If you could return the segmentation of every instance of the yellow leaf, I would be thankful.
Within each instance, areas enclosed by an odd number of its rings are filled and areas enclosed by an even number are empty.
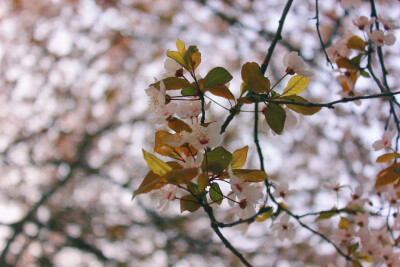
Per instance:
[[[272,217],[273,213],[272,209],[269,210],[265,212],[264,212],[257,217],[256,218],[255,220],[259,222],[261,222],[266,220]]]
[[[182,54],[181,53],[176,51],[172,51],[168,50],[166,54],[167,56],[168,57],[174,60],[183,67],[186,68],[187,68],[187,65]]]
[[[400,163],[396,163],[386,168],[380,172],[379,172],[375,186],[375,188],[393,183],[400,177]]]
[[[193,53],[191,56],[193,64],[193,70],[197,70],[196,69],[199,65],[201,62],[201,53],[199,52],[195,52],[197,53]]]
[[[234,175],[247,182],[261,182],[265,180],[268,176],[265,172],[260,170],[242,169],[236,169],[232,170]]]
[[[241,75],[243,80],[246,84],[247,88],[247,90],[256,92],[257,93],[263,93],[267,92],[270,88],[270,83],[269,79],[263,76],[261,72],[260,66],[257,63],[253,62],[247,62],[242,66]]]
[[[292,95],[296,95],[302,92],[307,88],[309,81],[310,78],[308,77],[304,77],[300,75],[296,75],[290,79],[287,86],[284,90],[282,95],[286,95],[287,96]]]
[[[352,37],[348,39],[347,43],[347,47],[351,49],[357,49],[355,50],[365,51],[365,49],[366,43],[358,36],[352,36]]]
[[[152,154],[148,152],[143,149],[142,152],[143,150],[144,159],[145,159],[150,170],[154,172],[156,174],[160,176],[163,176],[168,172],[172,170],[172,167],[171,167],[166,163],[159,159],[155,156]]]
[[[376,161],[378,163],[382,163],[391,161],[395,159],[398,154],[396,153],[389,153],[382,155],[377,158]]]
[[[179,148],[175,148],[175,149],[165,144],[165,143],[168,139],[172,139],[174,135],[165,131],[161,130],[158,130],[155,135],[155,139],[154,152],[164,156],[167,156],[176,159],[181,159],[181,154],[180,156],[181,149]]]
[[[185,44],[183,42],[182,43],[178,37],[176,44],[178,51],[182,56],[185,54],[186,50],[185,48]]]
[[[338,228],[342,229],[346,229],[346,230],[350,229],[350,224],[348,220],[346,218],[342,217],[340,220],[339,225],[338,223]]]
[[[293,104],[286,104],[287,107],[292,110],[298,113],[305,115],[312,115],[320,111],[321,109],[321,107],[312,106],[308,107],[309,106],[304,106]],[[291,95],[293,96],[282,97],[282,99],[287,100],[289,100],[300,103],[305,103],[305,104],[309,103],[307,100],[297,95]]]
[[[249,147],[247,146],[244,147],[233,152],[232,157],[231,165],[232,169],[241,169],[244,165],[246,161]]]

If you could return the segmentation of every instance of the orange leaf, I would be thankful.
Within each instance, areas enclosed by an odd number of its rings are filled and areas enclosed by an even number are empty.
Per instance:
[[[400,163],[396,163],[392,165],[381,171],[378,175],[375,187],[378,187],[390,184],[395,182],[400,176]]]

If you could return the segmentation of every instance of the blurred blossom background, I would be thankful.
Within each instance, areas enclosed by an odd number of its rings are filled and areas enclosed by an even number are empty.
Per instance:
[[[132,200],[132,192],[138,187],[148,170],[142,155],[142,148],[152,151],[155,130],[161,126],[148,123],[146,87],[165,72],[163,65],[167,49],[174,50],[177,37],[188,45],[197,45],[203,56],[198,72],[203,78],[212,67],[223,66],[235,76],[229,87],[238,97],[240,89],[240,67],[246,62],[262,62],[276,30],[285,1],[277,0],[183,0],[3,0],[0,4],[0,250],[0,266],[241,266],[238,261],[213,233],[204,211],[180,213],[178,205],[174,205],[164,214],[157,212],[155,194],[142,195]],[[273,180],[286,181],[299,192],[286,203],[298,213],[327,209],[348,201],[352,189],[360,185],[367,191],[371,191],[379,168],[374,162],[378,154],[371,151],[371,144],[381,137],[390,107],[384,100],[364,100],[360,106],[350,103],[339,105],[334,110],[326,109],[311,117],[298,117],[298,123],[281,136],[273,135],[263,120],[260,139],[265,155],[266,171]],[[294,1],[266,76],[274,83],[284,74],[283,56],[291,51],[298,51],[314,74],[304,97],[313,102],[326,102],[338,99],[341,88],[335,79],[337,75],[326,62],[315,28],[315,0]],[[305,266],[298,262],[311,262],[319,267],[334,257],[334,248],[300,228],[294,241],[277,242],[270,229],[271,221],[253,224],[245,236],[237,229],[224,229],[224,234],[257,266]],[[346,13],[336,1],[320,1],[320,24],[323,40],[328,46],[347,31],[361,34],[351,21],[354,16],[370,15],[369,5]],[[250,146],[247,168],[260,168],[252,138],[252,113],[242,113],[228,126],[223,145],[232,151],[246,145]],[[400,82],[399,49],[398,41],[394,46],[385,47],[392,91],[398,91]],[[381,92],[369,79],[361,78],[355,87],[363,94],[372,94]],[[225,110],[212,102],[208,119],[223,122],[227,115]],[[400,17],[400,10],[381,3],[379,13],[394,19]],[[348,185],[340,195],[323,187],[324,182],[336,182]],[[216,216],[222,221],[231,221],[234,215],[227,205],[222,205]],[[215,98],[221,105],[230,106],[225,99]]]

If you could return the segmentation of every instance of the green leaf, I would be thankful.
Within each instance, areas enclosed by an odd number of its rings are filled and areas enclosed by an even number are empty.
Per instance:
[[[228,167],[232,159],[232,154],[226,150],[222,147],[218,147],[211,150],[213,151],[206,152],[205,156],[204,156],[201,168],[205,171],[206,170],[215,174],[220,174],[224,172]]]
[[[365,53],[365,49],[366,43],[358,36],[355,35],[348,39],[347,43],[347,47],[351,49],[355,49],[357,50],[364,51]]]
[[[167,57],[168,57],[174,60],[183,67],[187,69],[187,65],[182,54],[176,51],[172,51],[168,50],[166,53]]]
[[[192,195],[186,195],[181,198],[180,203],[181,208],[181,212],[185,211],[194,212],[200,208],[200,205],[197,199]]]
[[[298,113],[305,115],[312,115],[320,111],[321,109],[321,107],[310,106],[310,107],[292,104],[286,104],[287,107],[292,110]],[[300,103],[305,103],[305,104],[309,103],[307,100],[301,97],[296,95],[292,95],[292,96],[281,97],[283,98],[281,99],[288,100]]]
[[[184,61],[186,65],[189,69],[194,71],[200,63],[201,61],[201,55],[197,47],[198,46],[189,46],[187,50],[185,52],[183,56]]]
[[[199,168],[186,168],[184,169],[174,169],[165,174],[163,178],[169,183],[176,184],[186,184],[188,183],[196,177],[199,173]]]
[[[315,221],[323,220],[328,219],[329,219],[334,216],[338,215],[338,213],[333,211],[336,211],[337,209],[335,206],[332,210],[332,212],[326,212],[322,213],[317,217]]]
[[[283,129],[286,118],[286,113],[284,109],[280,106],[276,104],[272,103],[268,103],[268,104],[264,111],[264,114],[268,124],[273,131],[278,134],[282,134]]]
[[[246,182],[261,182],[268,178],[268,176],[265,172],[261,170],[245,169],[233,169],[232,171],[235,176]]]
[[[360,72],[361,76],[365,77],[366,78],[370,78],[371,77],[369,73],[363,69],[361,69]]]
[[[181,131],[192,132],[192,130],[188,124],[187,124],[183,121],[179,119],[174,117],[168,121],[168,127],[178,133],[183,132]]]
[[[181,91],[182,96],[191,96],[196,95],[196,89],[193,87],[192,86],[188,86],[188,87],[183,88]]]
[[[224,68],[222,67],[216,67],[209,71],[204,79],[205,79],[204,86],[204,88],[211,88],[218,85],[222,85],[228,82],[233,78],[231,74]]]
[[[198,188],[200,192],[203,192],[208,185],[210,184],[209,181],[209,177],[207,173],[201,173],[198,178]]]
[[[260,66],[257,63],[253,62],[249,62],[244,64],[242,68],[241,73],[242,78],[246,85],[244,88],[249,91],[253,91],[257,93],[264,93],[270,90],[270,83],[269,79],[263,76],[261,72]]]
[[[286,95],[287,96],[292,95],[296,95],[302,92],[307,88],[309,81],[310,78],[308,77],[304,77],[300,75],[295,75],[297,76],[293,76],[289,81],[287,86],[284,90],[282,95]]]
[[[148,152],[143,149],[142,152],[143,150],[144,159],[145,159],[150,170],[154,172],[156,174],[160,176],[163,176],[168,172],[172,170],[172,167],[171,167],[166,163],[159,159],[155,156],[152,154]]]
[[[235,98],[231,91],[230,92],[229,88],[224,85],[218,85],[208,90],[209,92],[216,96],[222,97],[229,100],[235,100]]]
[[[349,254],[353,254],[358,248],[360,244],[359,243],[358,241],[357,243],[353,244],[349,247]]]
[[[223,195],[221,190],[218,184],[219,183],[212,183],[210,186],[209,195],[210,193],[210,198],[219,205],[221,204],[223,199]]]
[[[158,175],[151,171],[145,176],[145,178],[144,179],[137,190],[135,190],[133,194],[133,198],[140,194],[148,193],[149,192],[153,190],[158,189],[165,185],[166,184],[162,182],[162,177]]]
[[[231,165],[232,169],[241,169],[244,165],[246,161],[249,147],[247,146],[244,147],[233,152],[232,156],[232,160]]]
[[[187,87],[191,85],[187,80],[176,77],[168,77],[162,80],[164,83],[166,90],[176,90],[181,89]],[[160,81],[153,84],[151,84],[151,86],[155,86],[156,88],[160,88],[160,82],[162,81]]]

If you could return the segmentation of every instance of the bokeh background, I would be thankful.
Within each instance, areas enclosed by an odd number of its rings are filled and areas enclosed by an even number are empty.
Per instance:
[[[204,212],[182,213],[174,204],[168,212],[161,214],[157,211],[154,194],[143,195],[131,200],[133,190],[137,188],[148,170],[142,157],[142,147],[151,152],[155,130],[161,126],[148,123],[146,87],[164,73],[163,65],[167,49],[174,49],[177,37],[188,45],[197,45],[203,57],[198,73],[203,76],[214,66],[223,66],[235,76],[230,86],[235,95],[239,94],[241,65],[248,61],[262,62],[276,30],[285,0],[183,0],[1,0],[0,5],[0,220],[0,266],[241,266],[237,260],[214,235]],[[377,173],[382,168],[374,163],[377,154],[371,151],[371,144],[381,136],[389,113],[389,104],[383,100],[365,100],[360,107],[350,103],[339,105],[333,110],[324,110],[312,117],[298,117],[298,123],[280,136],[273,135],[263,120],[260,139],[265,155],[266,171],[274,181],[288,181],[299,192],[286,204],[297,213],[327,209],[347,201],[352,189],[361,184],[366,191],[371,190]],[[283,56],[290,51],[299,51],[314,74],[303,96],[311,101],[324,102],[339,99],[340,86],[334,78],[339,74],[327,64],[316,32],[315,1],[303,0],[294,2],[266,75],[274,82],[284,74]],[[223,230],[228,238],[257,266],[304,266],[308,263],[318,265],[336,261],[332,247],[300,228],[293,242],[277,242],[270,230],[271,221],[253,224],[245,236],[237,229]],[[320,27],[323,39],[327,46],[350,30],[363,36],[352,23],[354,16],[371,14],[366,2],[361,9],[344,11],[336,1],[320,1]],[[247,167],[258,168],[258,160],[252,140],[252,113],[242,113],[228,126],[223,145],[232,151],[246,145],[251,146]],[[391,89],[397,92],[400,83],[399,48],[398,43],[384,48]],[[355,88],[363,94],[380,93],[371,79],[360,78]],[[391,18],[400,18],[400,7],[387,4],[378,4],[379,13]],[[322,187],[324,183],[335,181],[349,185],[340,196]],[[210,118],[222,122],[228,114],[221,107],[211,104]],[[224,204],[216,214],[223,221],[233,221],[233,212]],[[221,105],[230,106],[224,99],[215,98]]]

